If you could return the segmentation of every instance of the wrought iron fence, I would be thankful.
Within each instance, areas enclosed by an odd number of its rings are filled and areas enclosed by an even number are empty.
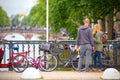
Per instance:
[[[109,55],[110,53],[112,57],[113,55],[113,58],[115,66],[120,66],[120,40],[109,40],[107,43],[107,44],[109,47]]]

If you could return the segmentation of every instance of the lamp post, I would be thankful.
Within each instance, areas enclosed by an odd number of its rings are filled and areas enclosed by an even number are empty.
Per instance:
[[[48,28],[49,25],[49,19],[48,15],[49,9],[48,8],[49,4],[48,6],[49,2],[49,0],[46,0],[46,4],[47,2],[46,7],[46,42],[48,42],[48,33],[49,29],[48,31],[49,27]]]

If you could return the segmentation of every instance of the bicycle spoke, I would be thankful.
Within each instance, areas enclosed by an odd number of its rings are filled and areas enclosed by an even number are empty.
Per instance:
[[[21,55],[18,55],[14,57],[12,61],[12,66],[14,70],[14,71],[19,72],[23,72],[28,66],[28,62],[25,56]]]
[[[72,68],[75,70],[77,70],[78,65],[78,61],[77,54],[73,55],[71,63],[72,64]]]
[[[47,54],[43,56],[42,56],[40,65],[43,70],[48,71],[53,71],[57,66],[57,61],[56,57],[51,54]]]

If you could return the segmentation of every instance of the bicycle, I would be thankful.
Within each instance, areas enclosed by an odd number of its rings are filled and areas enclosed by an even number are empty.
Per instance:
[[[80,55],[80,49],[77,50],[75,47],[75,45],[72,45],[73,50],[71,51],[74,53],[75,53],[72,57],[71,63],[74,70],[77,70],[78,66],[78,62],[79,58],[78,55]]]
[[[114,57],[117,56],[119,55],[117,55],[113,56],[113,51],[112,53],[113,49],[113,46],[111,45],[104,44],[103,47],[103,49],[101,53],[102,63],[102,70],[104,70],[109,67],[114,67],[115,66],[114,61]],[[99,65],[97,60],[97,67]],[[94,56],[94,52],[93,55],[91,56]]]
[[[11,54],[9,59],[7,59],[8,61],[8,63],[0,63],[0,67],[12,67],[15,72],[21,72],[24,70],[22,69],[21,71],[18,69],[15,70],[14,68],[16,64],[17,65],[18,64],[23,64],[25,63],[21,60],[22,61],[17,61],[15,65],[13,64],[13,60],[15,56],[16,58],[16,56],[22,54],[18,52],[16,54],[13,50],[18,50],[18,48],[16,47],[12,47],[12,53],[13,54]],[[3,58],[4,53],[0,53],[1,54],[3,55],[1,57]],[[0,49],[1,51],[0,52],[5,52],[1,49],[3,48]],[[23,66],[26,68],[28,66]],[[26,52],[21,52],[24,53],[28,53]],[[22,57],[24,57],[23,55]],[[27,62],[26,64],[28,64]],[[4,43],[4,40],[3,41]],[[2,61],[2,60],[1,59],[1,61]],[[25,61],[25,60],[24,59],[24,61]]]
[[[18,55],[14,57],[13,61],[12,61],[14,66],[13,68],[15,71],[19,70],[19,72],[23,72],[28,66],[29,65],[38,69],[42,71],[52,71],[56,68],[57,62],[57,60],[55,56],[51,54],[50,53],[49,51],[42,48],[39,49],[42,51],[43,51],[43,55],[42,56],[40,55],[35,59],[27,55],[28,53],[29,52],[23,53],[20,54],[22,55]],[[16,64],[16,62],[21,61],[25,61],[23,60],[28,60],[25,62],[30,64],[26,64],[26,67],[22,66],[24,69],[20,71],[21,66],[22,64],[17,65],[19,64],[15,65],[14,64]],[[41,45],[42,47],[44,46],[42,45]]]
[[[60,41],[55,41],[51,43],[52,46],[51,45],[50,52],[56,56],[58,61],[60,61],[60,64],[62,64],[64,67],[67,67],[67,66],[72,66],[73,69],[75,69],[76,71],[75,64],[76,64],[76,62],[74,62],[74,59],[77,59],[77,56],[76,56],[77,55],[77,51],[75,50],[75,45],[61,44]],[[73,58],[75,58],[73,59]]]
[[[114,50],[113,49],[112,45],[105,45],[104,43],[103,50],[101,53],[102,55],[101,54],[102,58],[102,61],[103,67],[107,67],[105,68],[110,67],[114,67],[115,65],[113,59],[113,54],[110,53],[110,50]]]
[[[103,69],[107,68],[108,67],[113,67],[114,65],[113,57],[111,57],[109,53],[110,53],[109,50],[109,46],[104,44],[103,49],[103,51],[101,53],[102,61]],[[76,58],[77,56],[77,54],[75,54],[72,59],[72,63],[73,61],[72,66],[73,66],[75,70],[77,70],[78,64],[78,58]],[[93,58],[94,54],[94,52],[92,55]],[[92,61],[93,63],[93,60]],[[97,62],[98,64],[98,61]]]

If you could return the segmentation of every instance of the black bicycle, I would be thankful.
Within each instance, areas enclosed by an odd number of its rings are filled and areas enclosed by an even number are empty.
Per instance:
[[[115,66],[114,61],[113,50],[113,46],[111,45],[104,44],[103,47],[103,51],[101,53],[102,62],[103,68],[102,69],[104,70],[109,67],[114,67]],[[98,62],[97,60],[97,64],[98,66]],[[94,56],[94,52],[93,55],[91,56]]]
[[[50,52],[56,56],[59,62],[60,65],[61,63],[64,67],[71,66],[72,66],[72,68],[76,70],[77,68],[78,59],[77,58],[77,52],[75,48],[75,45],[71,45],[62,43],[59,41],[58,42],[56,41],[54,42],[52,42],[51,45]]]
[[[115,65],[114,66],[114,61],[113,57],[114,59],[113,54],[113,49],[112,45],[104,45],[103,48],[103,50],[101,54],[102,54],[102,61],[103,67],[114,67]]]

